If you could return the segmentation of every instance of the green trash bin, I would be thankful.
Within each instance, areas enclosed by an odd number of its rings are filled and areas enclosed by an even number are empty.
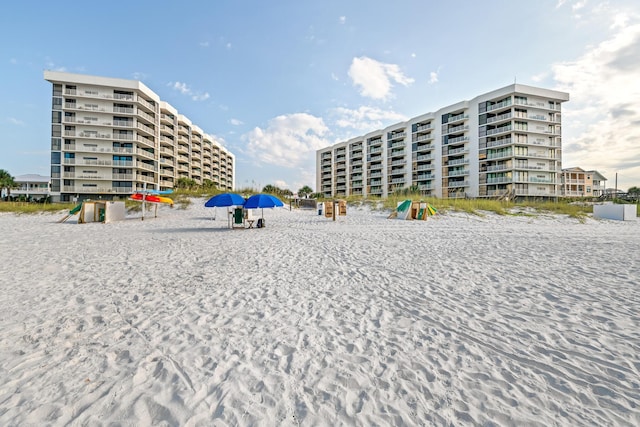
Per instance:
[[[99,222],[104,222],[105,220],[105,210],[106,209],[102,208],[100,209],[99,210]]]

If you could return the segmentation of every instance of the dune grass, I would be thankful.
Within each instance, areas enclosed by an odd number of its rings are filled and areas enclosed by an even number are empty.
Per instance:
[[[39,203],[19,202],[0,202],[0,212],[10,212],[22,214],[56,213],[63,211],[68,211],[74,208],[78,204],[72,203],[49,203],[43,204]]]
[[[441,199],[433,197],[428,197],[418,194],[405,193],[397,195],[392,194],[387,199],[378,199],[374,198],[366,199],[353,196],[347,198],[348,203],[357,204],[366,203],[377,209],[393,210],[403,201],[408,199],[414,201],[429,203],[441,212],[464,212],[476,215],[482,215],[485,211],[500,215],[526,215],[538,213],[550,213],[566,215],[573,218],[583,218],[592,213],[593,209],[592,204],[582,203],[575,203],[571,200],[560,199],[556,201],[538,201],[530,200],[517,202],[486,199]]]
[[[350,196],[346,198],[347,202],[352,205],[368,205],[373,209],[379,209],[391,211],[396,208],[399,203],[407,199],[429,203],[441,212],[454,211],[478,215],[488,212],[500,215],[532,215],[546,213],[566,215],[573,218],[582,219],[593,213],[593,207],[591,203],[581,203],[571,199],[559,199],[555,201],[526,200],[517,202],[486,199],[441,199],[433,197],[426,197],[420,194],[404,193],[402,194],[393,194],[385,199],[374,197],[364,198],[360,196]],[[0,202],[0,212],[12,212],[22,214],[34,214],[46,212],[53,213],[72,210],[76,203],[48,203],[44,204],[23,202]],[[171,193],[170,197],[178,209],[187,209],[193,202],[194,198],[209,198],[221,192],[215,191],[181,189]],[[126,210],[138,213],[141,209],[141,202],[125,200]],[[236,193],[248,196],[255,191],[239,189]],[[640,215],[640,204],[636,204],[639,217]]]

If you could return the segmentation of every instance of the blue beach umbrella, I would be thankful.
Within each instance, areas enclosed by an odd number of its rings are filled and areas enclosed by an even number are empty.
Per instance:
[[[245,200],[241,195],[233,193],[223,193],[212,197],[205,203],[205,207],[221,207],[240,206],[244,206]]]
[[[285,204],[274,196],[266,194],[257,194],[248,198],[244,204],[244,209],[267,208],[281,207]]]
[[[235,206],[240,207],[244,205],[245,199],[241,195],[234,193],[221,193],[211,198],[205,203],[205,207],[230,207]],[[229,228],[232,228],[231,221],[231,214],[232,213],[228,212],[228,222]]]
[[[281,200],[274,196],[266,194],[257,194],[248,198],[245,203],[244,206],[245,209],[253,209],[262,208],[262,224],[264,224],[264,208],[268,208],[281,207],[285,205]]]

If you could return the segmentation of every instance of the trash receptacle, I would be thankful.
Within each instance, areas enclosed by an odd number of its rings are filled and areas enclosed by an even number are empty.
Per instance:
[[[318,205],[318,215],[321,216],[322,216],[323,212],[323,204],[321,203],[319,204]]]

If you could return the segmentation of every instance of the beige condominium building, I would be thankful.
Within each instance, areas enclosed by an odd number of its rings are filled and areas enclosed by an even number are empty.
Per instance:
[[[562,170],[562,195],[565,197],[600,197],[604,195],[606,191],[606,178],[596,170],[586,171],[578,167],[566,168]]]
[[[96,198],[111,199],[128,195],[144,189],[168,190],[174,187],[179,178],[188,178],[199,184],[211,182],[221,189],[230,190],[234,188],[235,156],[213,138],[139,81],[50,71],[44,71],[44,79],[52,83],[51,165],[51,195],[53,201],[70,201],[76,199]]]
[[[352,195],[385,197],[400,190],[409,189],[439,198],[526,197],[556,197],[561,195],[561,104],[569,99],[569,94],[561,92],[518,84],[513,84],[443,108],[433,113],[428,113],[317,151],[316,156],[316,189],[326,197],[344,197]]]

